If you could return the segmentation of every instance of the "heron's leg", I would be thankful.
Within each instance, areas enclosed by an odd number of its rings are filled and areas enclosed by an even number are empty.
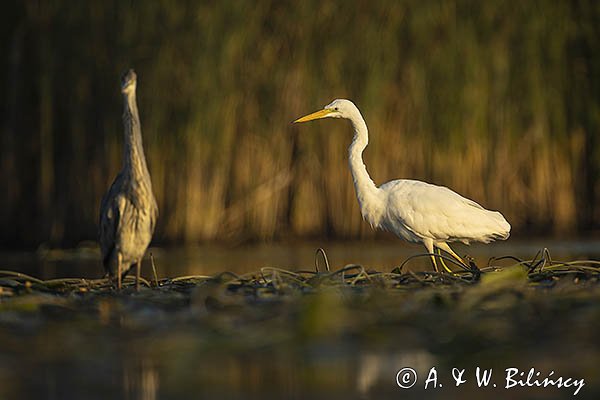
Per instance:
[[[463,265],[466,265],[463,259],[454,252],[447,243],[443,242],[437,244],[437,247],[445,251],[451,255],[458,261]]]
[[[119,291],[121,290],[122,286],[122,256],[120,252],[118,252],[117,257],[117,287]]]
[[[136,266],[136,291],[139,291],[140,285],[139,286],[140,281],[141,269],[141,259],[142,258],[138,259]]]
[[[427,250],[431,255],[431,258],[434,269],[437,272],[439,272],[436,261],[436,256],[435,258],[434,252],[433,241],[430,239],[425,239],[424,238],[423,243]]]

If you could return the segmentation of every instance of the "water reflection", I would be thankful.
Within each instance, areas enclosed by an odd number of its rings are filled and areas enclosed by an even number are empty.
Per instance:
[[[123,384],[124,398],[129,400],[157,400],[159,391],[159,374],[155,364],[155,360],[142,356],[131,359],[127,358],[123,360]]]
[[[599,389],[593,380],[594,359],[578,364],[571,356],[558,362],[543,355],[551,349],[542,348],[535,354],[525,352],[504,357],[497,354],[478,363],[463,356],[454,364],[448,362],[447,353],[438,357],[425,349],[398,348],[373,350],[363,346],[329,343],[313,346],[284,346],[244,353],[235,353],[203,349],[197,344],[182,341],[166,350],[162,342],[157,349],[149,350],[147,355],[133,354],[129,352],[96,354],[97,358],[85,362],[48,365],[42,370],[34,366],[26,371],[16,364],[21,374],[10,381],[7,387],[20,396],[2,398],[90,399],[124,399],[139,400],[200,398],[217,399],[375,399],[392,398],[415,399],[464,399],[485,397],[489,399],[526,399],[533,398],[558,399],[572,396],[572,390],[564,388],[515,388],[509,391],[502,387],[502,375],[505,367],[519,367],[526,371],[533,366],[544,374],[556,369],[559,374],[574,373],[577,377],[587,370],[588,386],[584,387],[581,398],[594,398]],[[498,388],[479,388],[474,381],[475,371],[479,364],[496,372]],[[397,372],[408,365],[416,370],[418,379],[412,389],[400,389],[395,381]],[[425,382],[432,367],[436,367],[438,383],[443,383],[443,388],[424,390]],[[459,388],[455,387],[451,372],[454,365],[464,369],[467,382]]]
[[[387,353],[367,351],[360,355],[357,367],[356,386],[357,392],[366,397],[375,390],[379,386],[390,385],[390,377],[394,372],[406,367],[413,368],[416,372],[416,376],[426,376],[431,367],[439,364],[439,361],[429,352],[423,349],[419,350],[418,349],[400,353]],[[395,378],[402,380],[399,376]]]

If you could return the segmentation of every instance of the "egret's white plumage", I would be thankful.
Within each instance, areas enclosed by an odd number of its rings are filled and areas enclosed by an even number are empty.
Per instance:
[[[354,138],[349,148],[349,164],[362,216],[375,228],[387,230],[408,241],[422,243],[427,249],[429,253],[433,253],[434,247],[447,252],[462,262],[459,258],[447,244],[458,241],[468,244],[472,241],[488,243],[497,239],[507,240],[511,227],[500,212],[487,210],[477,203],[460,195],[445,187],[414,180],[403,179],[391,181],[377,187],[370,177],[363,162],[362,154],[368,143],[368,128],[359,110],[350,100],[336,99],[321,110],[298,119],[293,122],[304,122],[321,118],[344,118],[350,121],[354,129]],[[434,266],[437,270],[436,259],[432,257]]]

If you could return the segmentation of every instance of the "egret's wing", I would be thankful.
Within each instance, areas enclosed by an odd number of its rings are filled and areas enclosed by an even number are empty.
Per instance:
[[[397,220],[397,224],[403,224],[405,228],[422,238],[444,241],[460,240],[466,242],[473,240],[486,242],[496,238],[506,236],[510,227],[500,213],[487,210],[477,203],[460,195],[446,187],[438,186],[418,181],[404,180],[391,187],[388,206],[390,219]]]

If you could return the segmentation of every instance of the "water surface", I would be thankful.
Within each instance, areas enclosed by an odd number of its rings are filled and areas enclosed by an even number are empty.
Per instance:
[[[349,242],[304,242],[243,245],[238,246],[210,245],[183,247],[150,248],[160,278],[187,275],[211,275],[226,271],[241,273],[256,271],[264,267],[277,267],[291,270],[314,269],[316,248],[325,248],[332,270],[350,264],[357,264],[380,271],[390,271],[411,256],[424,253],[424,247],[397,240]],[[31,274],[42,279],[69,277],[100,278],[103,273],[98,250],[93,243],[69,250],[42,250],[35,252],[6,252],[0,255],[3,261],[2,268]],[[517,239],[489,244],[452,245],[460,256],[468,255],[473,257],[479,266],[485,266],[489,258],[510,255],[523,259],[532,259],[540,249],[548,248],[553,258],[569,260],[582,259],[600,259],[600,239],[549,239],[538,238],[526,240]],[[430,265],[426,258],[419,258],[407,265],[413,270],[429,269]],[[152,275],[148,254],[143,265],[143,276]]]

